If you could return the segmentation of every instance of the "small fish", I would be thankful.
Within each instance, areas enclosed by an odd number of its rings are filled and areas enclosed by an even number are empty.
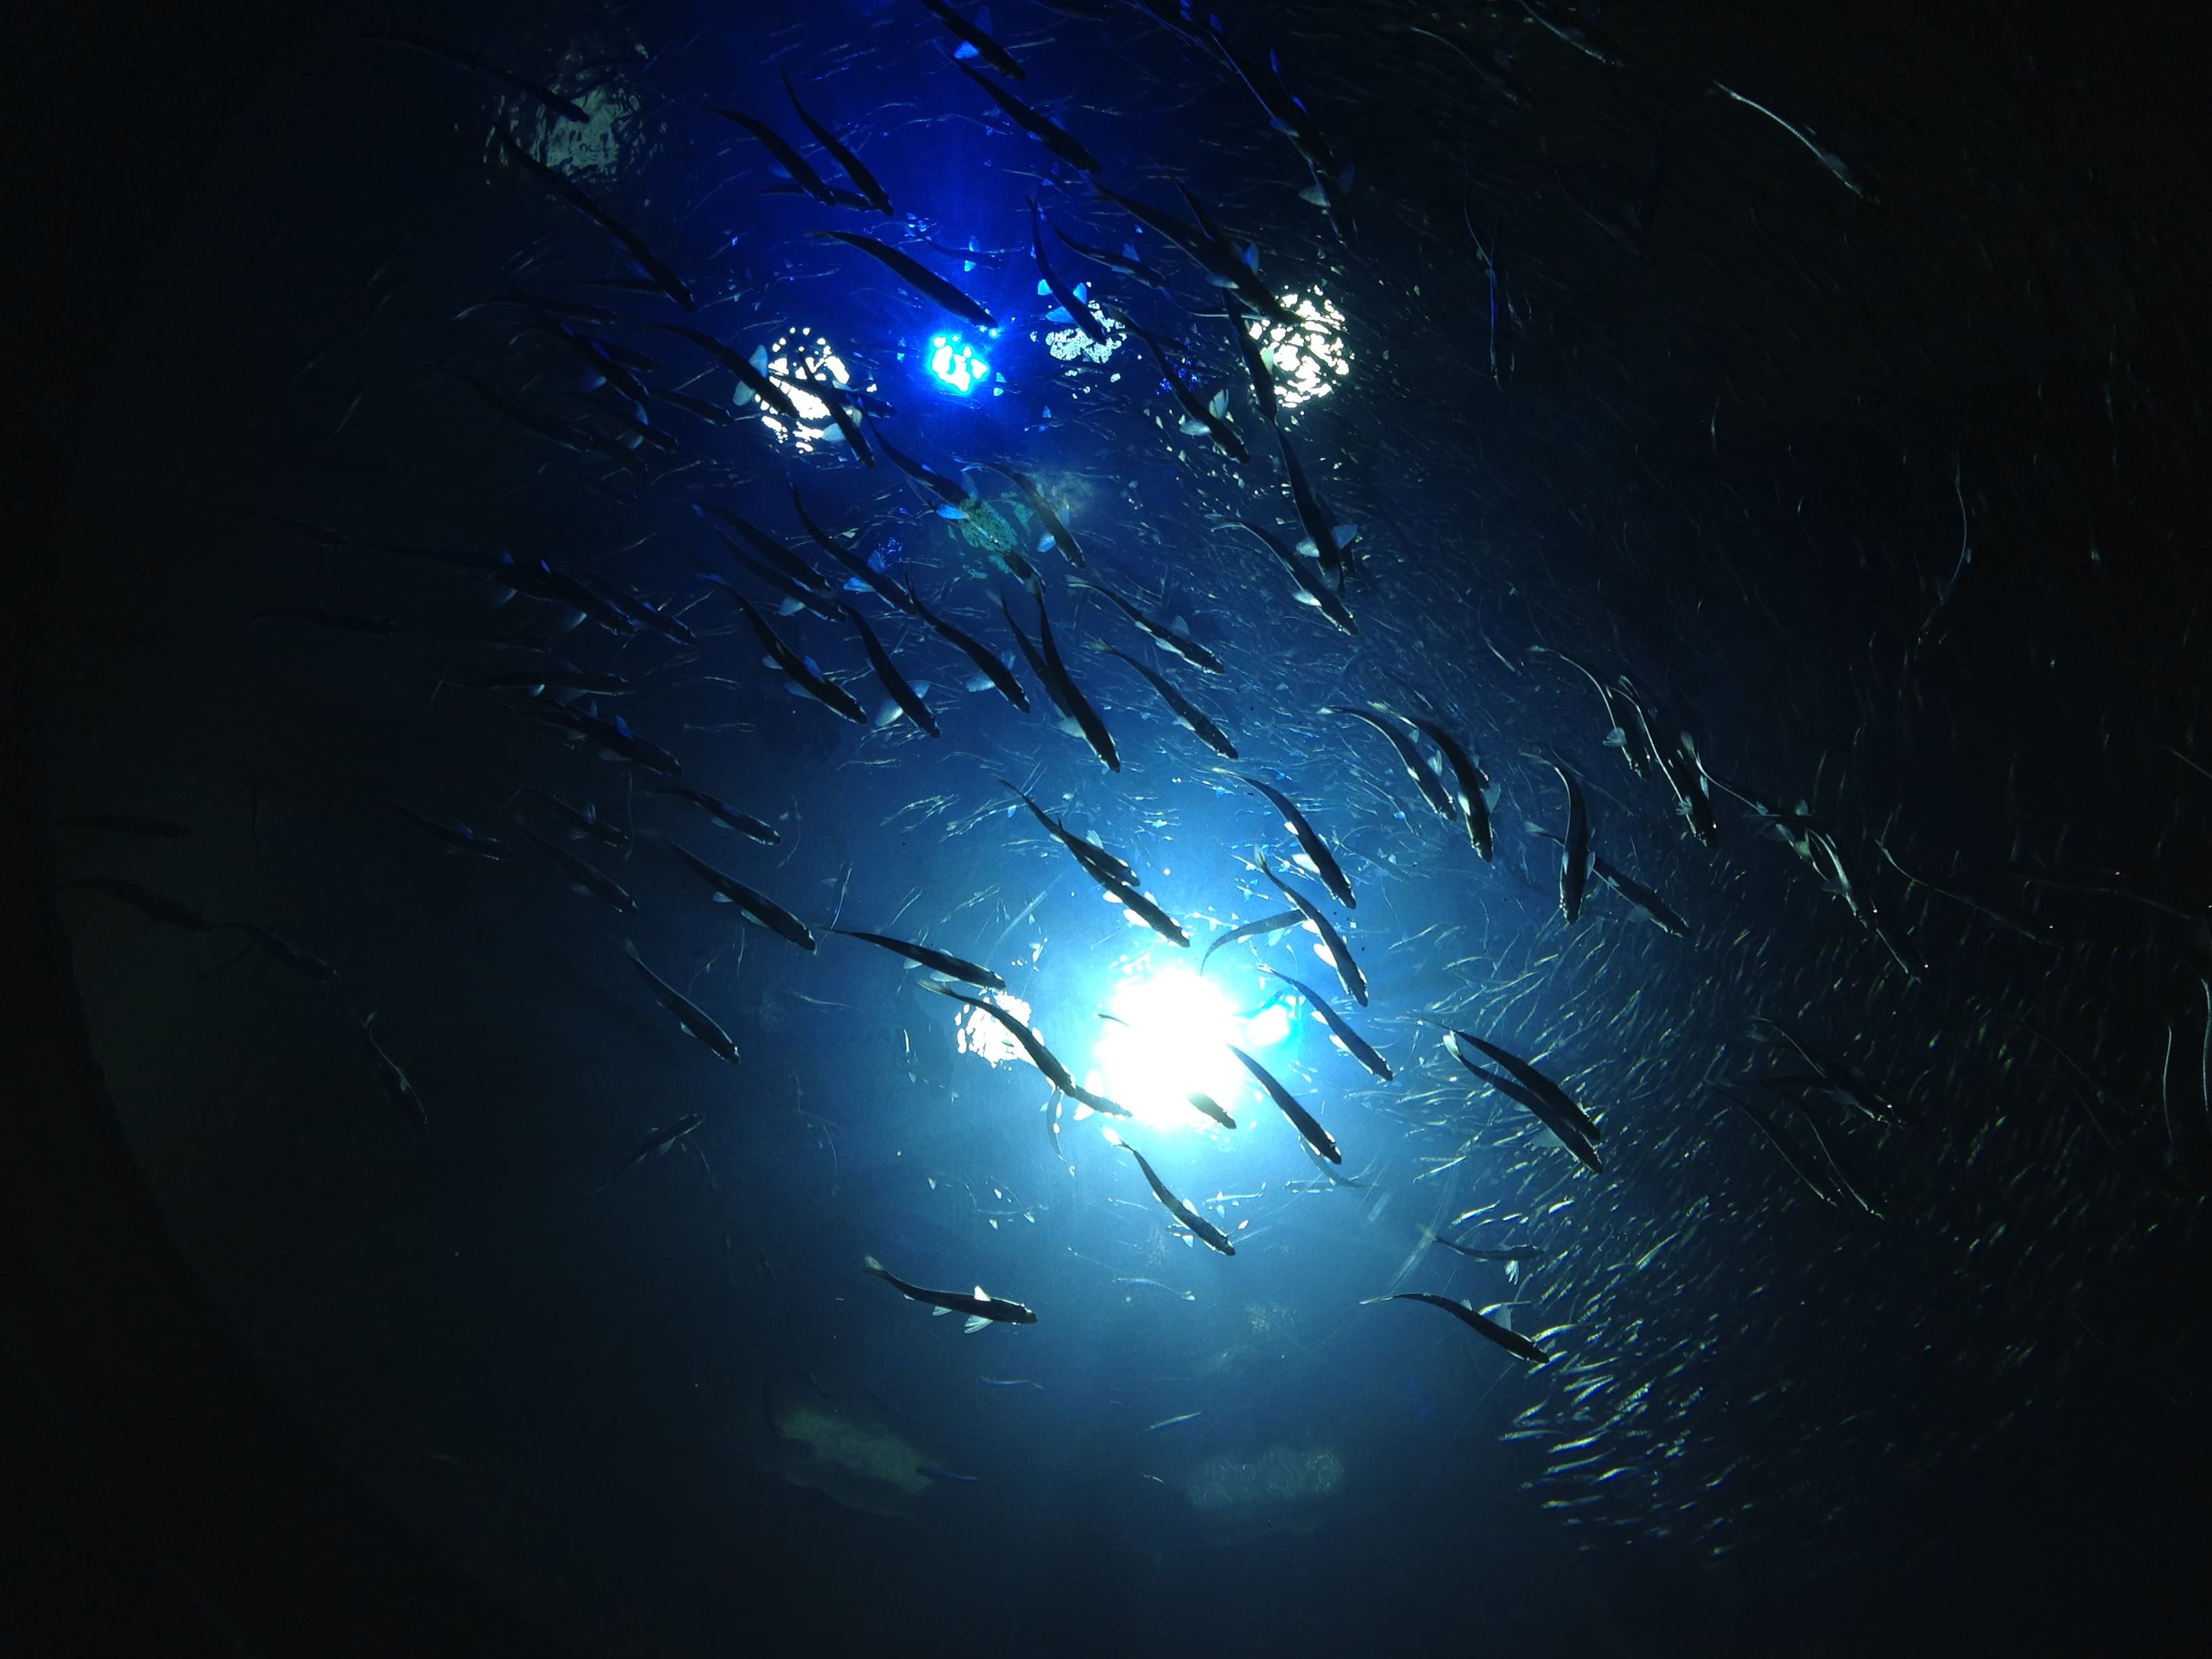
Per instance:
[[[1026,503],[1044,526],[1050,544],[1079,569],[1085,564],[1085,552],[1076,538],[1036,483],[1027,475],[995,463],[975,463],[1008,479],[1023,496]]]
[[[1176,1220],[1208,1246],[1225,1256],[1234,1257],[1237,1250],[1225,1232],[1189,1203],[1176,1195],[1161,1182],[1144,1156],[1110,1128],[1104,1133],[1109,1142],[1130,1152],[1160,1203]]]
[[[1600,696],[1610,727],[1604,739],[1606,745],[1618,750],[1632,774],[1640,779],[1648,775],[1645,745],[1631,729],[1630,720],[1623,708],[1623,693],[1600,679],[1596,673],[1579,660],[1550,647],[1539,644],[1529,647],[1531,653],[1550,655],[1568,665],[1587,678]]]
[[[505,127],[495,124],[493,131],[507,156],[561,196],[576,211],[593,222],[622,243],[641,270],[652,278],[656,287],[688,313],[696,313],[697,306],[678,275],[642,240],[599,206],[588,193],[562,173],[529,154]]]
[[[755,399],[793,426],[800,422],[797,407],[781,388],[765,372],[766,353],[758,348],[751,358],[740,353],[712,334],[686,325],[657,322],[649,325],[685,338],[714,358],[735,375],[746,400]]]
[[[396,802],[386,802],[386,805],[455,851],[465,851],[490,860],[502,860],[508,853],[505,845],[489,837],[480,835],[465,823],[457,822],[448,823],[425,816]]]
[[[1534,1364],[1547,1363],[1551,1356],[1528,1339],[1484,1316],[1468,1304],[1432,1293],[1401,1292],[1366,1301],[1410,1300],[1425,1303],[1444,1310],[1492,1343],[1519,1358]]]
[[[1233,1130],[1237,1127],[1235,1119],[1208,1095],[1201,1091],[1194,1091],[1188,1093],[1185,1098],[1194,1109],[1225,1128]]]
[[[1098,593],[1120,609],[1134,624],[1161,647],[1202,672],[1213,674],[1224,672],[1224,665],[1215,654],[1190,637],[1186,630],[1176,629],[1153,620],[1121,595],[1091,576],[1071,576],[1066,579],[1067,586]]]
[[[1409,775],[1431,808],[1447,820],[1457,822],[1454,803],[1436,771],[1408,736],[1390,719],[1364,710],[1338,705],[1327,705],[1318,710],[1322,714],[1340,715],[1361,720],[1383,734],[1389,739]]]
[[[1506,1051],[1462,1032],[1448,1031],[1443,1040],[1446,1048],[1462,1066],[1503,1094],[1527,1108],[1580,1163],[1597,1175],[1604,1172],[1597,1147],[1602,1131],[1558,1085]],[[1466,1053],[1462,1044],[1476,1048],[1506,1067],[1510,1075],[1502,1075],[1476,1064]]]
[[[404,1111],[412,1125],[420,1132],[429,1127],[427,1109],[411,1082],[376,1038],[373,1028],[378,1015],[373,1011],[359,1018],[358,1030],[382,1078],[386,1091]]]
[[[1545,1258],[1544,1251],[1530,1246],[1516,1246],[1492,1249],[1482,1249],[1468,1246],[1431,1232],[1429,1240],[1468,1259],[1502,1264],[1509,1268],[1509,1276],[1517,1276],[1513,1273],[1516,1268],[1542,1261]]]
[[[1101,716],[1077,687],[1056,647],[1041,591],[1036,595],[1040,634],[1038,645],[1040,676],[1055,701],[1072,718],[1079,732],[1109,770],[1118,773],[1121,768],[1114,738]]]
[[[1304,537],[1297,551],[1304,552],[1308,548],[1340,592],[1347,572],[1345,552],[1358,535],[1357,526],[1334,523],[1311,486],[1286,434],[1278,430],[1279,445],[1294,505]]]
[[[942,730],[924,699],[927,683],[918,685],[908,681],[864,617],[850,603],[840,602],[841,611],[859,633],[868,659],[896,708],[933,738],[942,738]]]
[[[915,614],[949,642],[966,654],[980,671],[981,677],[1023,713],[1029,712],[1030,706],[1024,689],[1005,661],[963,630],[928,611],[916,595],[911,596]]]
[[[1627,902],[1670,935],[1687,939],[1690,935],[1689,925],[1653,890],[1620,872],[1601,856],[1590,854],[1590,868]],[[1558,842],[1561,839],[1555,832],[1529,823],[1523,827],[1529,833]]]
[[[1201,958],[1200,974],[1203,974],[1212,953],[1221,946],[1243,939],[1262,935],[1301,925],[1305,920],[1303,911],[1294,908],[1288,911],[1277,913],[1235,927],[1216,936],[1210,943],[1207,951]]]
[[[1300,602],[1316,608],[1344,634],[1358,635],[1358,626],[1339,593],[1317,574],[1314,562],[1299,554],[1271,532],[1244,519],[1228,520],[1255,536],[1276,557],[1295,583]]]
[[[1158,1289],[1188,1301],[1197,1300],[1195,1291],[1169,1285],[1160,1281],[1146,1277],[1116,1276],[1112,1282],[1120,1285]]]
[[[1808,129],[1790,121],[1763,105],[1716,80],[1711,83],[1714,90],[1769,118],[1807,148],[1825,169],[1856,198],[1872,204],[1877,200],[1858,180],[1844,161],[1819,143]]]
[[[1826,1177],[1817,1170],[1765,1111],[1733,1091],[1718,1085],[1710,1085],[1712,1092],[1750,1118],[1808,1188],[1825,1203],[1839,1207],[1839,1199]]]
[[[813,931],[794,915],[744,883],[708,864],[663,834],[649,830],[643,833],[676,854],[713,890],[716,902],[732,903],[746,916],[811,953],[817,947]]]
[[[951,477],[916,459],[904,454],[878,433],[876,441],[896,467],[945,503],[939,510],[940,516],[957,520],[965,520],[975,497],[964,483]]]
[[[927,1478],[941,1481],[966,1484],[976,1484],[981,1478],[975,1475],[958,1474],[932,1466],[918,1465],[915,1472]]]
[[[865,726],[870,723],[867,715],[856,701],[840,686],[822,676],[811,663],[795,652],[777,635],[757,611],[734,586],[711,573],[702,573],[702,579],[715,582],[746,617],[771,660],[800,690],[842,717]]]
[[[954,54],[956,60],[971,56],[978,57],[1006,78],[1025,81],[1025,73],[1012,56],[981,26],[964,18],[942,0],[921,0],[921,4],[963,44]]]
[[[992,990],[1006,990],[1006,981],[994,971],[934,948],[875,933],[832,927],[830,932],[869,942],[937,973]]]
[[[516,825],[523,836],[542,849],[568,872],[574,888],[582,895],[601,898],[622,914],[635,914],[637,908],[635,899],[628,891],[572,852],[541,836],[526,824]]]
[[[1085,299],[1065,283],[1048,262],[1042,247],[1041,218],[1034,197],[1028,203],[1031,220],[1033,258],[1045,290],[1085,337],[1098,346],[1109,346],[1111,337],[1104,324],[1101,322]]]
[[[786,478],[797,518],[810,539],[859,583],[896,609],[917,617],[923,614],[912,591],[890,574],[878,570],[866,560],[825,532],[809,512],[793,480]]]
[[[1071,251],[1101,265],[1117,275],[1141,283],[1172,298],[1172,286],[1164,275],[1141,260],[1132,247],[1125,246],[1120,253],[1070,239],[1053,223],[1055,236]]]
[[[1273,377],[1259,344],[1248,329],[1245,319],[1250,313],[1242,301],[1232,295],[1229,296],[1226,314],[1231,336],[1246,370],[1255,404],[1261,419],[1272,426],[1277,421],[1277,402]]]
[[[895,210],[885,190],[852,150],[839,140],[833,131],[810,114],[799,99],[787,74],[780,75],[795,112],[815,138],[833,157],[871,209],[887,216],[895,216]]]
[[[870,1255],[863,1259],[865,1270],[887,1281],[908,1298],[928,1304],[940,1312],[965,1315],[964,1332],[971,1334],[993,1323],[1036,1324],[1037,1315],[1024,1304],[989,1296],[979,1284],[972,1293],[927,1290],[909,1283],[891,1273],[876,1257]]]
[[[625,939],[623,949],[633,962],[634,968],[661,1006],[675,1017],[680,1028],[723,1060],[733,1065],[739,1062],[738,1046],[719,1024],[643,963],[634,943]]]
[[[1210,435],[1222,452],[1241,464],[1250,461],[1249,450],[1229,419],[1226,391],[1216,391],[1210,398],[1201,400],[1190,390],[1178,368],[1170,364],[1156,343],[1148,336],[1145,340],[1172,395],[1183,412],[1177,426],[1187,436]]]
[[[817,240],[838,240],[878,260],[921,295],[950,313],[981,329],[996,328],[997,319],[988,308],[953,284],[902,252],[871,237],[857,233],[817,228],[807,234]]]
[[[1569,813],[1567,832],[1561,842],[1563,849],[1559,883],[1561,910],[1571,925],[1577,920],[1589,870],[1589,836],[1587,810],[1579,784],[1563,766],[1553,762],[1553,769],[1558,773],[1567,793]]]
[[[782,836],[774,826],[732,807],[715,797],[686,785],[665,784],[655,787],[650,792],[658,796],[690,801],[702,809],[711,822],[765,845],[779,845]]]
[[[1193,1411],[1169,1418],[1148,1425],[1146,1431],[1152,1432],[1194,1420],[1202,1415],[1201,1411]]]
[[[1248,775],[1233,775],[1262,794],[1280,812],[1285,825],[1297,838],[1302,851],[1331,894],[1347,908],[1357,908],[1357,901],[1347,878],[1328,847],[1300,810],[1284,793]]]
[[[757,140],[766,149],[786,175],[805,194],[825,205],[841,205],[841,195],[771,126],[742,112],[715,106],[708,112],[737,125]]]
[[[1364,975],[1343,939],[1322,912],[1273,872],[1263,854],[1261,861],[1263,874],[1296,906],[1321,938],[1324,948],[1336,969],[1346,994],[1364,1008],[1369,1003],[1368,988]]]
[[[517,786],[520,793],[531,796],[567,826],[571,838],[589,836],[616,850],[627,850],[631,842],[629,831],[599,817],[595,806],[589,804],[580,809],[549,793],[525,784]]]
[[[981,1011],[993,1018],[1016,1040],[1038,1069],[1059,1092],[1073,1097],[1094,1111],[1116,1116],[1134,1116],[1128,1109],[1077,1085],[1070,1072],[1033,1030],[1010,1012],[988,1000],[954,990],[939,981],[925,981],[927,989]]]
[[[1239,758],[1238,752],[1225,732],[1166,678],[1146,664],[1104,641],[1093,641],[1093,647],[1117,658],[1144,677],[1176,714],[1177,720],[1215,752],[1231,761]]]
[[[1342,1154],[1333,1137],[1261,1062],[1239,1047],[1231,1043],[1230,1049],[1292,1124],[1312,1151],[1331,1164],[1341,1164]]]
[[[127,878],[107,876],[88,876],[64,882],[58,890],[100,890],[142,912],[152,919],[193,933],[214,933],[218,925],[179,902]]]
[[[1489,809],[1490,778],[1452,733],[1435,721],[1407,714],[1405,718],[1438,747],[1450,771],[1460,816],[1468,831],[1470,846],[1487,862],[1494,854],[1494,837]]]
[[[1387,1060],[1336,1012],[1325,999],[1302,981],[1263,963],[1259,971],[1283,981],[1295,990],[1322,1018],[1340,1043],[1366,1069],[1387,1082],[1395,1075]]]
[[[665,1155],[705,1121],[703,1114],[693,1113],[684,1116],[666,1129],[655,1128],[648,1130],[646,1139],[623,1164],[607,1181],[584,1195],[592,1196],[610,1188],[639,1164],[647,1160]]]
[[[1052,155],[1083,173],[1094,174],[1102,170],[1100,163],[1081,143],[1031,105],[994,83],[956,57],[954,64],[985,93],[1013,125],[1042,144]]]
[[[1031,796],[1001,776],[995,781],[1018,798],[1036,820],[1098,883],[1133,888],[1140,884],[1138,872],[1126,861],[1107,849],[1067,830],[1063,821],[1048,813]]]

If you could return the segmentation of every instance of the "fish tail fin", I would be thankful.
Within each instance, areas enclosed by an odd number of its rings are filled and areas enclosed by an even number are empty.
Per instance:
[[[888,1271],[878,1258],[870,1254],[864,1256],[864,1270],[878,1276],[889,1278]]]

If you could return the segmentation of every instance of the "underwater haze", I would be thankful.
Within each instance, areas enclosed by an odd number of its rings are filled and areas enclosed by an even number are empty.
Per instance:
[[[1511,1644],[1571,1654],[2159,1650],[2202,1577],[2212,1054],[2203,559],[2173,501],[2204,448],[2193,340],[2090,74],[2051,60],[2002,8],[1482,3],[860,0],[647,4],[336,8],[301,34],[144,247],[136,301],[99,380],[45,715],[62,890],[88,1021],[123,1124],[180,1243],[287,1404],[408,1523],[550,1633],[587,1652],[1463,1653]]]

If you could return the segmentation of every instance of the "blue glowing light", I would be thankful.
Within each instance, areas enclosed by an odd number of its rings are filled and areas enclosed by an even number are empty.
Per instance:
[[[990,365],[957,334],[932,336],[928,362],[932,374],[944,387],[962,396],[990,376]]]

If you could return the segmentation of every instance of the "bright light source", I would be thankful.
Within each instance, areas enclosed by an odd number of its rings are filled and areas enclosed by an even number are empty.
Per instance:
[[[1247,1019],[1224,988],[1186,966],[1176,964],[1153,969],[1140,966],[1115,985],[1093,1047],[1086,1086],[1127,1107],[1147,1127],[1164,1129],[1205,1127],[1209,1121],[1188,1103],[1191,1091],[1203,1092],[1232,1110],[1248,1089],[1249,1077],[1227,1046],[1233,1043],[1255,1052],[1281,1040],[1289,1031],[1288,1016],[1278,1003]]]
[[[994,1066],[1007,1060],[1031,1064],[1026,1051],[1000,1021],[976,1007],[964,1006],[956,1025],[956,1046],[958,1052],[976,1054]],[[1016,1019],[1027,1023],[1031,1017],[1031,1006],[1021,999],[1002,992],[992,1000]]]
[[[932,374],[944,387],[963,396],[975,386],[986,380],[990,374],[990,365],[957,334],[936,334],[930,341],[928,363]]]
[[[763,368],[784,390],[801,419],[794,428],[771,410],[761,410],[761,422],[779,441],[791,441],[800,453],[810,453],[817,444],[842,442],[828,404],[807,388],[805,382],[819,375],[841,388],[853,386],[848,366],[836,355],[824,337],[798,329],[775,340],[768,349]],[[872,381],[861,390],[872,392],[877,389]]]
[[[1352,359],[1341,337],[1345,318],[1318,289],[1305,296],[1295,292],[1281,295],[1284,307],[1298,320],[1293,325],[1249,318],[1244,325],[1271,367],[1276,382],[1278,401],[1286,410],[1328,393],[1349,372]]]

